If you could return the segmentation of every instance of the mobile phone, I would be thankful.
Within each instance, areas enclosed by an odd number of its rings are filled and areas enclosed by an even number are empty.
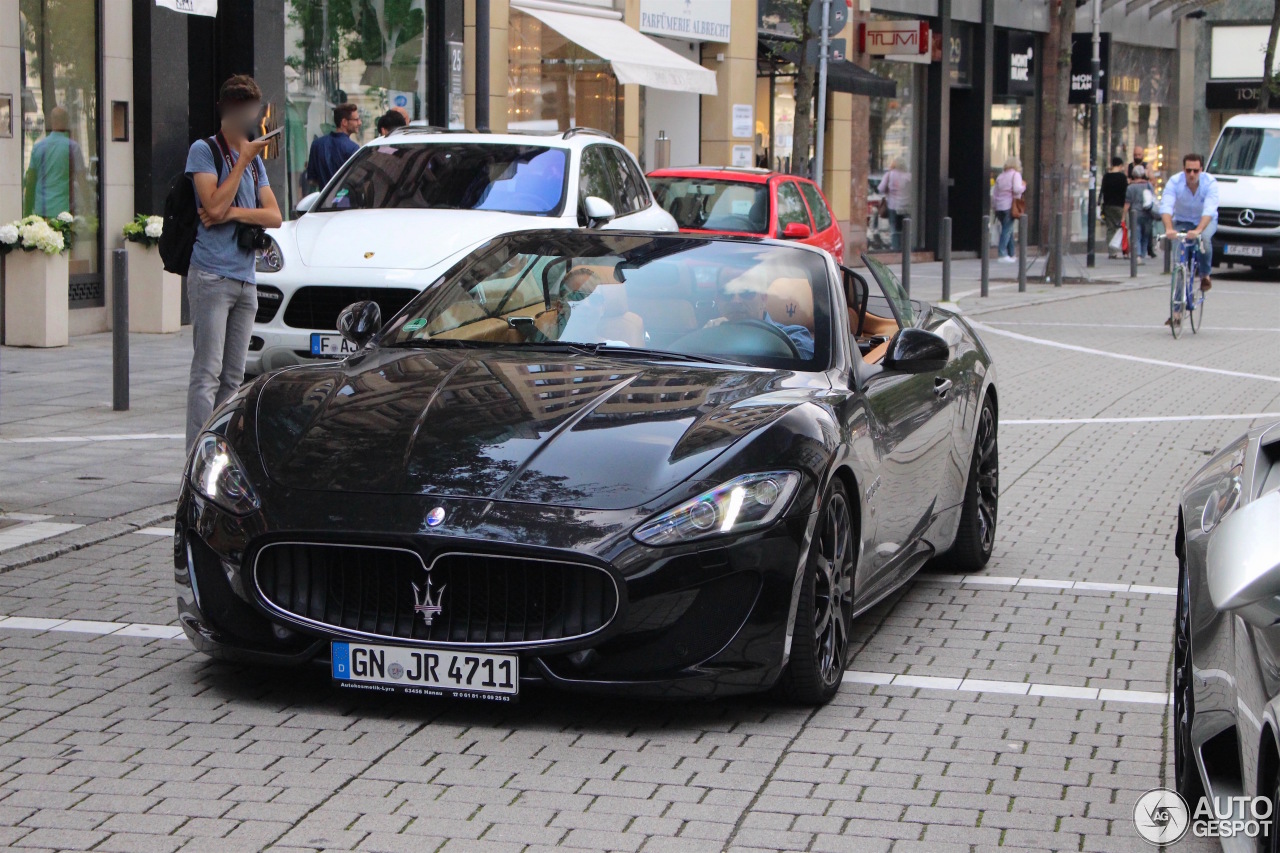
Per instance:
[[[281,126],[266,133],[254,140],[260,142],[269,140],[283,133],[285,127]]]

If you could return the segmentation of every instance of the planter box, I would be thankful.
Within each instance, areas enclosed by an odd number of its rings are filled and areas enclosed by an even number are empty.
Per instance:
[[[181,324],[181,281],[179,277],[164,270],[158,249],[130,241],[125,241],[128,263],[128,283],[129,331],[144,333],[169,333],[179,331]]]
[[[4,311],[5,315],[5,344],[12,346],[47,347],[66,346],[68,341],[69,305],[68,254],[48,255],[41,252],[10,251],[4,258],[5,276]]]

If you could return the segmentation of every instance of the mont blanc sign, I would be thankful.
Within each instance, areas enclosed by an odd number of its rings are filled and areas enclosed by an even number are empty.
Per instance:
[[[648,34],[696,41],[729,42],[731,26],[731,0],[644,0],[640,2],[640,31]]]
[[[869,21],[860,25],[859,30],[860,49],[863,54],[881,56],[898,55],[907,56],[926,55],[930,49],[929,27],[927,22],[916,20]]]

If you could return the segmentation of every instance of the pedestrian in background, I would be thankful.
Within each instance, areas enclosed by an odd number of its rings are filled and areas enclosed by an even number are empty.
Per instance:
[[[1124,222],[1133,222],[1134,228],[1130,236],[1130,251],[1137,254],[1137,264],[1145,264],[1145,257],[1148,253],[1151,235],[1151,228],[1156,201],[1154,188],[1148,179],[1145,165],[1135,165],[1131,171],[1123,213]],[[1136,219],[1131,219],[1131,211],[1137,211]]]
[[[85,171],[84,162],[79,145],[69,135],[69,114],[65,107],[57,106],[49,111],[47,134],[32,147],[28,170],[24,178],[23,215],[36,214],[51,218],[65,212],[77,214],[75,190]]]
[[[380,137],[387,137],[394,129],[405,126],[408,124],[402,112],[395,109],[391,109],[377,119],[376,124],[376,128]]]
[[[325,136],[318,137],[311,143],[305,175],[316,191],[322,189],[347,160],[358,150],[359,146],[350,136],[359,132],[362,125],[357,104],[344,102],[333,109],[333,118],[335,129]]]
[[[1112,157],[1111,168],[1103,177],[1101,184],[1101,197],[1102,213],[1106,228],[1106,238],[1108,246],[1108,257],[1112,259],[1120,257],[1121,253],[1112,247],[1112,240],[1121,227],[1128,184],[1123,158]]]
[[[891,249],[901,251],[901,221],[909,213],[911,176],[906,170],[905,160],[901,157],[896,157],[891,161],[890,168],[884,175],[878,185],[877,190],[883,196],[891,230]]]
[[[997,245],[999,262],[1016,263],[1013,230],[1015,218],[1013,209],[1015,200],[1020,200],[1027,188],[1021,172],[1022,165],[1019,158],[1011,156],[1005,160],[1003,171],[996,177],[992,191],[992,208],[1000,225],[1000,234]]]
[[[1147,174],[1148,179],[1151,177],[1145,159],[1145,149],[1141,146],[1136,146],[1133,150],[1133,159],[1128,165],[1127,170],[1129,179],[1133,177],[1133,172],[1136,167],[1143,167]]]
[[[187,447],[191,448],[215,406],[229,398],[243,383],[245,365],[257,304],[255,280],[255,242],[261,242],[264,228],[277,228],[283,220],[260,156],[270,142],[254,139],[262,110],[262,93],[252,77],[238,74],[224,82],[219,93],[220,130],[212,140],[198,139],[189,149],[185,172],[193,182],[200,218],[187,276],[194,353],[189,378],[186,433]]]

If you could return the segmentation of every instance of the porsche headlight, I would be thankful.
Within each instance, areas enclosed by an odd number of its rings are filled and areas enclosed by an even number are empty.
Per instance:
[[[277,273],[284,267],[284,260],[279,245],[274,238],[268,237],[269,245],[266,249],[262,249],[257,252],[255,268],[258,273]]]
[[[222,508],[234,514],[243,515],[257,510],[260,506],[259,500],[247,478],[239,461],[230,447],[222,437],[206,433],[198,441],[189,472],[189,481],[197,492]]]
[[[635,538],[645,544],[658,546],[685,542],[711,536],[740,532],[764,526],[772,522],[782,514],[800,482],[800,475],[792,471],[772,471],[740,476],[663,513],[641,525],[634,533]]]

